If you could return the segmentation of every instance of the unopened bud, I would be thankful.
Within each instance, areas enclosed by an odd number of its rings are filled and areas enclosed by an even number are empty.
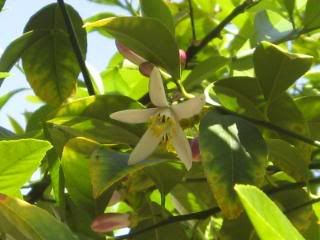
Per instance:
[[[187,55],[185,51],[181,49],[179,49],[179,56],[181,65],[184,66],[186,63],[187,59]]]
[[[128,214],[114,213],[106,213],[102,215],[101,215],[94,219],[94,220],[91,225],[91,229],[96,232],[101,233],[109,232],[118,229],[131,226],[130,225],[130,215]]]
[[[192,152],[192,157],[194,162],[200,162],[201,160],[201,155],[199,145],[199,139],[197,138],[193,138],[195,139],[189,140],[190,147]]]
[[[155,66],[151,63],[149,62],[145,62],[139,65],[139,70],[141,74],[147,77],[149,77],[154,67]]]
[[[118,41],[115,41],[116,46],[121,55],[133,63],[137,65],[139,65],[145,62],[146,62],[146,60],[137,54],[135,53],[123,44]]]

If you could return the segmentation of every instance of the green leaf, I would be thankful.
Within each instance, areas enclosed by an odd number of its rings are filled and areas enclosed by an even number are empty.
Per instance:
[[[0,192],[6,194],[13,196],[18,196],[20,195],[19,191],[23,184],[25,184],[40,165],[41,161],[45,156],[47,151],[52,147],[49,142],[40,140],[32,139],[22,139],[20,140],[0,141],[0,162],[1,160],[0,169]]]
[[[114,13],[104,12],[100,12],[102,13],[98,13],[84,20],[85,23],[93,22],[107,18],[111,17],[115,17],[116,15]],[[87,27],[86,29],[89,33],[95,31],[99,32],[102,35],[110,38],[111,37],[112,37],[109,33],[102,28]]]
[[[149,79],[143,76],[138,70],[134,69],[121,68],[117,67],[113,67],[106,70],[102,72],[102,76],[105,88],[107,93],[120,94],[131,98],[137,100],[144,96],[148,91]]]
[[[281,0],[286,8],[287,11],[290,19],[291,19],[292,22],[293,19],[293,13],[295,6],[295,1],[297,0]]]
[[[0,0],[0,11],[1,11],[4,5],[6,0]]]
[[[263,97],[261,92],[259,86],[258,82],[256,78],[244,77],[232,77],[216,81],[213,85],[213,89],[221,103],[225,107],[231,110],[253,117],[257,119],[264,119],[262,112],[258,108],[259,104],[260,104]]]
[[[315,139],[320,139],[320,97],[318,96],[312,96],[308,97],[303,97],[296,100],[295,102],[302,113],[309,127],[310,131],[310,136]]]
[[[254,29],[254,35],[256,39],[257,42],[266,41],[276,42],[284,38],[290,34],[292,30],[292,24],[289,22],[279,14],[276,13],[272,11],[261,11],[256,14],[255,18]]]
[[[273,123],[285,129],[292,130],[290,131],[297,132],[305,136],[309,136],[309,132],[308,126],[302,114],[299,110],[292,98],[287,94],[282,94],[269,105],[267,110],[265,111],[269,120]],[[297,147],[302,154],[304,161],[308,164],[310,163],[312,148],[310,145],[287,136],[281,135],[280,136]]]
[[[86,212],[90,212],[94,214],[96,210],[95,205],[95,200],[93,199],[92,188],[90,180],[89,171],[89,157],[99,146],[99,144],[95,142],[88,139],[82,138],[73,138],[64,146],[63,153],[61,159],[62,167],[65,180],[66,187],[71,198],[74,203],[79,207],[83,208]]]
[[[157,19],[168,28],[169,31],[174,35],[175,30],[173,29],[175,28],[173,18],[171,14],[170,10],[163,0],[152,0],[154,1],[146,0],[140,0],[140,4],[142,13],[143,16]]]
[[[118,121],[113,120],[109,118],[110,114],[117,111],[129,109],[137,109],[142,108],[141,104],[129,98],[124,96],[108,95],[102,95],[100,96],[92,96],[79,99],[64,105],[56,112],[55,117],[77,117],[77,116],[93,118],[100,120],[109,122],[115,125],[125,127],[129,131],[141,135],[145,129],[140,126],[129,124],[124,124]]]
[[[237,217],[241,213],[241,208],[233,188],[236,183],[248,183],[258,185],[262,184],[264,177],[267,160],[266,158],[267,150],[265,142],[257,128],[246,121],[235,116],[223,115],[215,111],[211,111],[200,121],[200,146],[202,161],[207,178],[212,191],[219,205],[226,217],[231,218]]]
[[[254,63],[255,73],[265,97],[266,100],[271,101],[278,97],[282,93],[289,87],[311,67],[312,61],[312,57],[305,55],[288,53],[278,47],[277,46],[267,42],[262,42],[256,49],[254,53]]]
[[[277,166],[286,173],[291,176],[298,181],[307,181],[309,177],[309,171],[308,164],[306,163],[302,154],[299,150],[292,145],[280,139],[268,139],[266,141],[268,146],[269,154],[269,159]]]
[[[225,66],[229,61],[230,60],[226,58],[221,56],[214,56],[210,58],[209,58],[197,65],[187,77],[184,81],[183,83],[186,89],[191,89],[200,85],[202,81],[210,77],[215,74],[218,70]]]
[[[9,197],[2,194],[0,196],[0,214],[1,228],[4,232],[8,233],[17,239],[49,240],[75,240],[77,239],[73,234],[66,226],[56,219],[50,214],[44,210],[19,199]]]
[[[291,239],[302,240],[304,239],[298,231],[294,227],[286,217],[279,209],[262,191],[257,188],[253,186],[243,185],[236,185],[235,189],[245,209],[261,240],[267,240],[271,239],[284,240]]]
[[[289,210],[285,214],[291,222],[301,234],[305,235],[304,234],[312,224],[317,222],[316,217],[311,204],[303,207],[297,208],[297,206],[300,206],[311,200],[308,194],[304,189],[300,188],[301,189],[289,189],[281,191],[275,192],[277,193],[272,194],[272,199],[275,203],[283,209]],[[290,209],[295,209],[294,211],[290,211]],[[289,184],[286,182],[282,184]]]
[[[6,78],[10,76],[10,74],[6,72],[0,72],[0,79],[2,79]]]
[[[4,106],[11,98],[12,97],[16,94],[26,89],[22,88],[18,88],[20,89],[16,89],[9,92],[4,95],[0,96],[0,111],[1,109],[1,108],[5,107]]]
[[[89,1],[102,4],[111,5],[119,5],[119,0],[89,0]]]
[[[19,135],[20,134],[24,134],[25,132],[24,128],[21,125],[17,120],[10,116],[8,116],[9,121],[13,130],[14,130],[15,134]]]
[[[318,0],[308,0],[306,6],[306,8],[303,21],[304,25],[304,28],[308,30],[311,29],[315,29],[320,27],[320,18],[319,20],[320,12],[319,4]]]
[[[176,223],[168,224],[159,228],[155,228],[151,230],[134,237],[135,240],[149,240],[153,239],[156,240],[165,239],[172,240],[176,239],[182,240],[186,240],[190,239],[186,233],[185,226],[178,222]],[[148,198],[144,203],[139,212],[138,211],[139,216],[146,216],[144,221],[139,222],[137,226],[132,229],[133,232],[138,231],[145,228],[146,226],[150,226],[156,223],[160,222],[168,217],[172,216],[166,209],[151,201]]]
[[[114,17],[105,19],[95,22],[86,24],[86,27],[98,27],[103,28],[118,40],[129,48],[149,61],[162,67],[175,78],[180,79],[180,68],[179,51],[174,38],[170,32],[162,23],[155,19],[144,17]]]
[[[16,39],[12,42],[10,44],[5,50],[2,55],[0,59],[0,72],[9,72],[14,65],[19,59],[22,56],[23,52],[31,46],[42,38],[47,31],[43,30],[39,30],[35,31],[31,31],[24,34],[20,37]],[[5,77],[5,76],[4,77],[0,77],[0,87]]]
[[[36,95],[49,104],[55,106],[59,105],[65,101],[75,90],[77,78],[80,72],[80,69],[73,51],[60,9],[57,4],[51,4],[43,8],[30,18],[23,32],[35,30],[46,30],[43,36],[26,49],[23,53],[22,58],[23,67],[27,78]],[[67,5],[67,9],[75,30],[83,56],[85,56],[86,50],[86,32],[82,27],[83,23],[81,18],[77,12],[71,6]]]
[[[108,122],[92,118],[84,117],[63,117],[59,118],[55,118],[46,122],[52,127],[58,129],[62,131],[69,136],[66,138],[75,137],[84,137],[99,142],[103,144],[121,144],[134,145],[139,141],[139,137],[126,129]]]
[[[121,153],[112,150],[105,146],[101,146],[100,148],[93,152],[90,162],[90,174],[92,182],[93,192],[95,198],[99,197],[102,194],[113,185],[129,174],[132,174],[137,171],[146,168],[146,167],[156,165],[167,161],[171,158],[165,157],[152,157],[133,165],[128,165],[129,154]]]
[[[181,162],[169,162],[167,163],[159,164],[155,166],[150,166],[145,169],[146,174],[150,176],[151,178],[155,183],[161,194],[162,202],[164,201],[166,195],[174,188],[176,184],[180,182],[185,175],[186,173],[185,168]],[[163,173],[166,173],[166,177],[163,176]]]

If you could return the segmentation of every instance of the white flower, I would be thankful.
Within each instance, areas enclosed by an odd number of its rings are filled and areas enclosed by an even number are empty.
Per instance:
[[[157,148],[158,144],[162,141],[168,145],[174,147],[178,156],[189,170],[192,164],[192,155],[189,143],[179,123],[181,119],[189,118],[199,113],[205,102],[204,94],[178,104],[170,105],[169,104],[166,98],[162,78],[159,69],[155,66],[150,74],[149,93],[151,101],[156,107],[154,108],[130,110],[125,110],[113,113],[109,116],[113,119],[128,123],[139,123],[150,122],[149,128],[142,137],[130,155],[128,163],[131,165],[141,161],[145,159]]]

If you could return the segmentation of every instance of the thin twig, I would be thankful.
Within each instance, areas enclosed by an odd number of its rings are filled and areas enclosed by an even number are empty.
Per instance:
[[[189,12],[190,19],[191,23],[192,32],[193,42],[195,42],[197,38],[196,37],[196,33],[194,19],[193,9],[192,2],[191,0],[188,0]]]
[[[76,57],[83,76],[86,87],[89,95],[95,95],[95,93],[93,85],[87,68],[81,50],[79,46],[79,43],[77,38],[70,18],[65,5],[64,0],[57,0],[58,3],[60,7],[64,20],[68,33],[69,37],[74,53]]]
[[[214,108],[223,113],[229,114],[246,120],[257,125],[273,130],[277,132],[285,135],[303,142],[316,147],[320,147],[320,141],[315,140],[305,136],[299,134],[289,130],[285,129],[274,124],[273,123],[262,120],[255,119],[229,110],[225,108],[219,106],[215,106]]]
[[[201,50],[212,40],[215,38],[219,37],[223,29],[235,18],[246,10],[252,7],[261,1],[245,0],[244,2],[235,8],[233,10],[228,16],[224,19],[210,32],[201,40],[199,44],[190,46],[187,51],[187,63]]]
[[[113,238],[116,240],[119,240],[131,238],[157,228],[165,226],[170,224],[191,220],[200,220],[205,219],[213,215],[217,214],[221,211],[219,207],[215,207],[206,210],[184,215],[174,216],[170,217],[155,224],[147,227],[143,229],[137,231],[133,231],[128,234]],[[278,188],[276,188],[265,191],[268,194],[274,194],[280,191],[281,191],[289,189],[296,189],[302,187],[306,185],[306,183],[300,182],[296,183],[293,183],[287,184]],[[313,199],[293,208],[288,209],[284,211],[284,213],[288,213],[320,201],[320,198],[316,198],[318,199]],[[309,180],[309,184],[319,183],[320,181],[320,177]]]
[[[140,230],[132,232],[126,235],[121,236],[114,238],[117,240],[125,239],[133,237],[141,234],[154,229],[178,222],[199,219],[197,220],[205,219],[211,216],[220,212],[220,208],[216,207],[210,209],[194,213],[176,216],[174,216],[159,222],[155,224]]]

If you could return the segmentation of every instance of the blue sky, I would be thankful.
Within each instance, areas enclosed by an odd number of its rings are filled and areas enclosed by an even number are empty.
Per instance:
[[[4,50],[9,43],[21,35],[24,27],[29,18],[37,11],[46,5],[56,1],[42,0],[7,0],[4,9],[0,14],[0,27],[1,31],[0,36],[0,50]],[[88,46],[87,61],[99,71],[103,70],[111,56],[115,53],[116,49],[113,41],[101,36],[97,33],[90,33],[88,36]],[[0,110],[0,126],[11,129],[7,116],[12,116],[20,122],[24,127],[24,118],[22,113],[26,110],[28,111],[32,111],[36,108],[35,104],[30,103],[26,99],[27,96],[33,95],[32,91],[26,91],[18,94],[10,100],[4,108]],[[92,3],[87,0],[65,0],[65,2],[73,6],[78,11],[82,18],[87,18],[99,12],[125,13],[117,8],[99,4]],[[24,75],[20,73],[17,69],[14,69],[10,72],[14,75],[6,79],[0,89],[0,96],[13,89],[24,87],[29,87]]]

